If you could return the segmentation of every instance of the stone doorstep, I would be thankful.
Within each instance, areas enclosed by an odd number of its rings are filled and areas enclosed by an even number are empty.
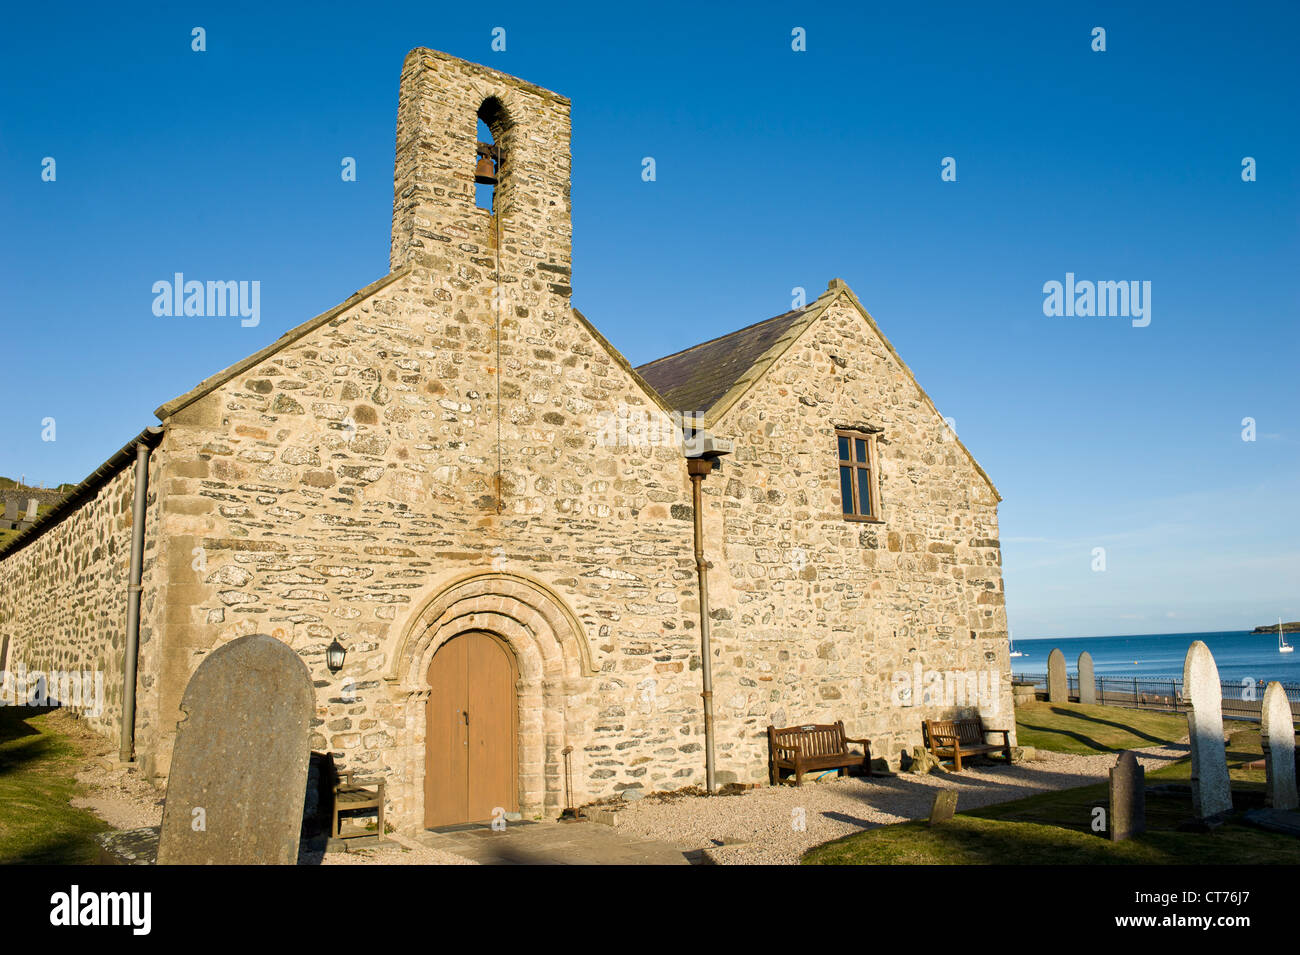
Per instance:
[[[115,772],[125,770],[129,773],[136,773],[140,768],[140,763],[135,760],[122,760],[117,754],[109,754],[91,758],[91,764],[111,772]]]
[[[424,846],[454,853],[478,862],[490,864],[541,864],[608,865],[691,864],[682,850],[669,844],[636,838],[620,838],[610,827],[579,822],[575,823],[539,823],[526,827],[511,827],[504,831],[493,831],[487,827],[449,832],[426,831],[415,835],[415,841]],[[535,859],[509,857],[515,852]]]
[[[597,824],[617,828],[619,824],[619,812],[617,809],[601,808],[594,808],[582,811],[582,818],[587,821]]]

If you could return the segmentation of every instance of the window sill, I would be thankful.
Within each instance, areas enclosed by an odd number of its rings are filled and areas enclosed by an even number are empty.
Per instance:
[[[878,524],[882,524],[886,523],[883,519],[876,517],[870,517],[855,515],[842,515],[843,519],[848,522]]]

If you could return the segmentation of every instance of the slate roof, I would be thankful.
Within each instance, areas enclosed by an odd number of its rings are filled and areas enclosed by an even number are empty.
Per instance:
[[[861,315],[937,416],[938,409],[849,287],[841,279],[833,279],[819,298],[805,306],[634,368],[642,381],[650,386],[670,409],[680,412],[695,412],[704,416],[706,426],[713,427],[824,311],[841,296]],[[960,439],[953,433],[952,438],[999,501],[1003,498],[989,477]]]
[[[636,371],[675,411],[703,413],[712,408],[758,361],[788,331],[811,311],[810,306],[785,313],[637,367]]]

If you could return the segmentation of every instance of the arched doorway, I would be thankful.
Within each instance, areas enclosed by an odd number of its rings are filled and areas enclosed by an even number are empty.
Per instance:
[[[428,686],[425,783],[425,828],[491,820],[496,809],[512,812],[518,810],[517,665],[513,654],[502,640],[484,631],[465,631],[442,645],[434,655],[428,670]]]
[[[429,681],[432,660],[442,648],[470,631],[485,632],[507,647],[516,672],[517,796],[519,811],[530,817],[589,800],[584,774],[584,749],[579,744],[571,754],[574,791],[569,799],[564,773],[554,771],[564,764],[563,748],[584,740],[594,713],[587,702],[597,674],[583,625],[561,596],[535,579],[506,572],[485,572],[447,578],[430,587],[428,596],[419,600],[392,645],[384,676],[395,707],[392,795],[394,823],[405,833],[425,828],[429,746],[427,740],[431,685]]]

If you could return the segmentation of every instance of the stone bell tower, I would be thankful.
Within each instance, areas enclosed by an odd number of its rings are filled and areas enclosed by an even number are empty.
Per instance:
[[[408,264],[422,265],[463,291],[488,283],[501,287],[508,301],[543,309],[568,308],[571,287],[570,148],[570,102],[566,98],[503,73],[422,47],[406,56],[400,80],[390,267],[395,270]],[[491,210],[476,206],[475,173],[479,159],[477,121],[482,118],[492,132],[496,154],[496,183]]]

